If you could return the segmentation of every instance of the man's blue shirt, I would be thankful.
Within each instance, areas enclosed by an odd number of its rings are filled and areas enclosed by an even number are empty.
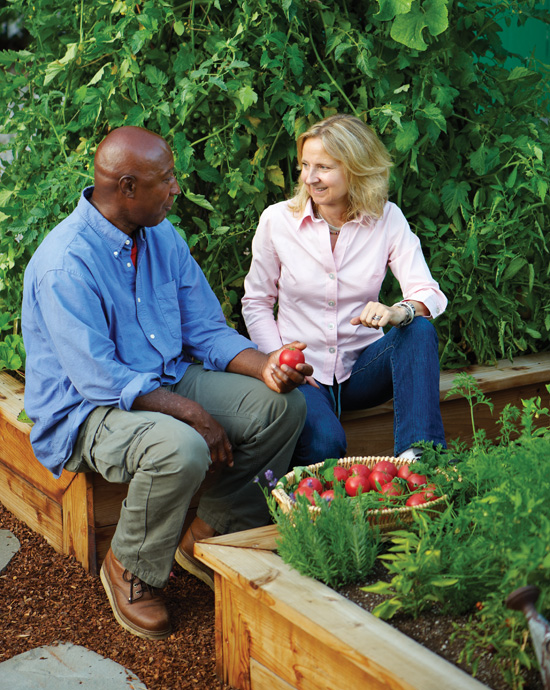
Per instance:
[[[105,219],[88,200],[94,188],[87,188],[74,211],[48,234],[30,261],[25,273],[22,315],[22,327],[26,352],[25,411],[34,422],[30,438],[36,457],[57,477],[71,454],[80,426],[96,406],[109,406],[130,410],[136,398],[161,386],[179,381],[193,358],[201,360],[205,369],[225,370],[229,362],[241,351],[256,346],[227,325],[219,303],[186,245],[170,222],[165,220],[155,227],[140,229],[136,234],[138,262],[136,271],[131,259],[132,239]]]

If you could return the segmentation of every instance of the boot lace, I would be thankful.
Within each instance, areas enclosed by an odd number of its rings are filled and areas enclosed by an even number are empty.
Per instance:
[[[123,579],[130,584],[130,591],[128,599],[130,604],[140,599],[148,592],[153,598],[155,595],[154,588],[150,585],[144,582],[139,578],[127,570],[125,570],[123,574]]]

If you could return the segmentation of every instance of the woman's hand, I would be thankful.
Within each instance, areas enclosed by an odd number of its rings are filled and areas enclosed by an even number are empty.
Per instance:
[[[360,317],[354,317],[349,321],[353,325],[361,325],[376,329],[376,330],[387,325],[397,326],[403,322],[407,316],[407,312],[405,308],[398,306],[392,306],[390,307],[378,302],[368,302],[362,311]]]

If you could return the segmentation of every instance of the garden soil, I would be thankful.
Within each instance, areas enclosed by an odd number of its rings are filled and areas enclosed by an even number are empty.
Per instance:
[[[165,592],[173,623],[173,633],[168,639],[156,642],[143,640],[127,633],[115,621],[99,579],[86,573],[76,559],[58,554],[37,534],[16,518],[0,504],[0,529],[8,529],[19,539],[21,547],[0,575],[0,662],[37,647],[63,642],[83,646],[133,671],[150,690],[230,690],[229,686],[219,682],[215,676],[214,607],[214,594],[207,586],[175,565]],[[451,640],[454,619],[434,613],[414,620],[398,617],[391,624],[435,652],[456,664],[460,651],[459,643]],[[477,679],[495,690],[504,690],[508,688],[490,664],[490,655],[486,650],[481,656]],[[370,611],[380,599],[354,586],[340,591],[345,596]],[[538,671],[530,674],[524,690],[543,690]]]

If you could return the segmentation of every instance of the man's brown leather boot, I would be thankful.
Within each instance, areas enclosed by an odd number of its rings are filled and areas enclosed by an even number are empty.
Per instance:
[[[176,550],[175,559],[180,566],[207,584],[214,591],[214,578],[213,571],[194,557],[194,543],[203,539],[209,538],[217,534],[214,529],[198,517],[195,518],[183,536]]]
[[[106,592],[115,617],[121,626],[133,634],[144,639],[158,640],[166,638],[171,633],[171,627],[167,610],[159,591],[139,579],[124,568],[114,555],[110,548],[100,569],[100,577]]]

